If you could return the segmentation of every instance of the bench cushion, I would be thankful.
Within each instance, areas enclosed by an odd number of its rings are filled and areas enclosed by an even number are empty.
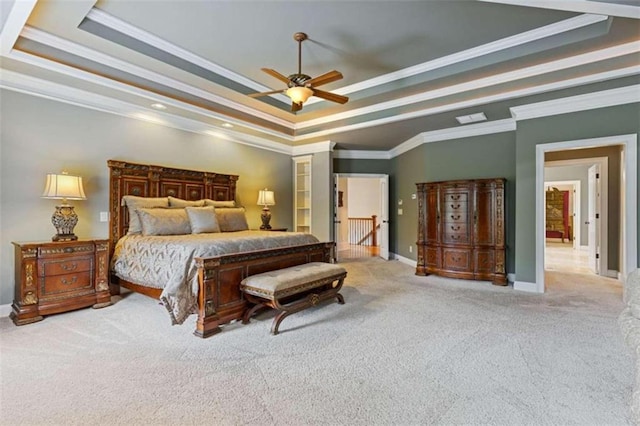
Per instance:
[[[248,293],[265,298],[272,299],[282,297],[299,293],[305,290],[314,288],[325,284],[332,279],[337,279],[346,274],[345,268],[334,264],[319,262],[314,262],[268,272],[251,276],[244,279],[241,283],[241,289]]]

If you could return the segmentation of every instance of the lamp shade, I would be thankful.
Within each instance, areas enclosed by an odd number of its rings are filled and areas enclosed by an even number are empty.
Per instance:
[[[265,188],[264,190],[260,190],[258,199],[257,204],[260,205],[267,206],[271,205],[275,205],[275,199],[274,192],[270,191]]]
[[[81,200],[86,200],[86,196],[83,188],[82,177],[68,175],[64,172],[61,174],[48,174],[44,191],[41,198],[58,199]]]
[[[295,86],[286,90],[286,95],[291,98],[292,102],[300,104],[306,102],[309,97],[313,95],[313,91],[306,87],[299,86]]]

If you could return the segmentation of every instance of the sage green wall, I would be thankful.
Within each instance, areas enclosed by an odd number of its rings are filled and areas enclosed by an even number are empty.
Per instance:
[[[395,176],[396,205],[391,219],[396,223],[395,253],[416,261],[417,219],[417,201],[410,197],[417,192],[415,183],[436,181],[503,177],[507,179],[505,213],[507,244],[507,272],[513,272],[515,263],[514,249],[515,243],[515,185],[516,167],[514,162],[515,154],[514,132],[507,132],[424,144],[391,160]],[[397,216],[398,199],[403,199],[403,215]],[[408,252],[411,245],[413,250]]]
[[[0,167],[0,304],[9,304],[13,301],[14,274],[12,241],[48,241],[55,232],[50,220],[57,201],[41,199],[46,173],[65,171],[83,176],[87,200],[72,202],[79,216],[76,234],[82,237],[108,237],[108,224],[99,222],[99,212],[108,210],[108,169],[105,161],[113,159],[240,175],[237,187],[237,201],[247,207],[247,217],[252,228],[260,227],[260,207],[256,205],[258,191],[265,186],[275,191],[277,204],[271,208],[273,215],[272,226],[292,228],[292,161],[289,155],[259,149],[209,136],[191,133],[142,121],[96,111],[9,91],[1,90],[0,95]]]
[[[636,103],[554,116],[518,121],[516,133],[516,221],[518,225],[516,229],[516,280],[535,283],[535,151],[538,144],[596,138],[627,134],[637,134],[640,130],[640,104]]]
[[[620,220],[619,207],[621,204],[621,194],[620,190],[621,178],[621,146],[607,146],[597,148],[570,150],[554,152],[549,152],[545,154],[545,161],[553,161],[590,158],[599,157],[608,157],[608,179],[607,189],[608,205],[607,210],[608,214],[607,221],[607,269],[617,271],[621,271],[620,256]],[[583,231],[588,234],[587,226],[585,224]],[[588,186],[583,189],[586,198]],[[583,224],[587,219],[585,214],[582,219]]]

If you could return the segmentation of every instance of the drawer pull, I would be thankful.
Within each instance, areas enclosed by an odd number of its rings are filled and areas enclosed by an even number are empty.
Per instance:
[[[461,228],[460,225],[457,226],[453,226],[452,224],[451,229],[454,231],[456,231],[460,229]]]
[[[460,238],[460,235],[451,235],[450,237],[452,238],[450,239],[457,240]]]
[[[456,209],[460,208],[460,204],[455,205],[455,207],[452,203],[451,205],[451,208]]]
[[[65,264],[60,265],[61,269],[62,269],[66,271],[73,271],[77,269],[77,264],[78,263],[74,262],[69,265]]]
[[[460,195],[459,194],[457,195],[451,195],[451,199],[453,200],[457,200],[456,201],[460,199]]]
[[[459,220],[461,217],[461,215],[451,215],[451,219],[455,220]]]
[[[67,253],[72,253],[74,252],[74,248],[72,247],[66,247],[65,249],[64,247],[64,252]]]
[[[75,284],[77,281],[77,276],[73,276],[70,281],[65,278],[62,278],[60,281],[62,284],[67,285]]]

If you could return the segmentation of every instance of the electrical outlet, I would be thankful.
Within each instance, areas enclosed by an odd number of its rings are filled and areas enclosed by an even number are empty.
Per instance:
[[[100,212],[100,222],[108,222],[109,218],[109,212]]]
[[[417,196],[414,192],[411,196],[411,199],[414,200],[418,197]]]
[[[413,248],[410,244],[409,248],[409,252],[412,253],[412,248]]]
[[[399,208],[398,211],[398,215],[403,215],[403,209]]]

